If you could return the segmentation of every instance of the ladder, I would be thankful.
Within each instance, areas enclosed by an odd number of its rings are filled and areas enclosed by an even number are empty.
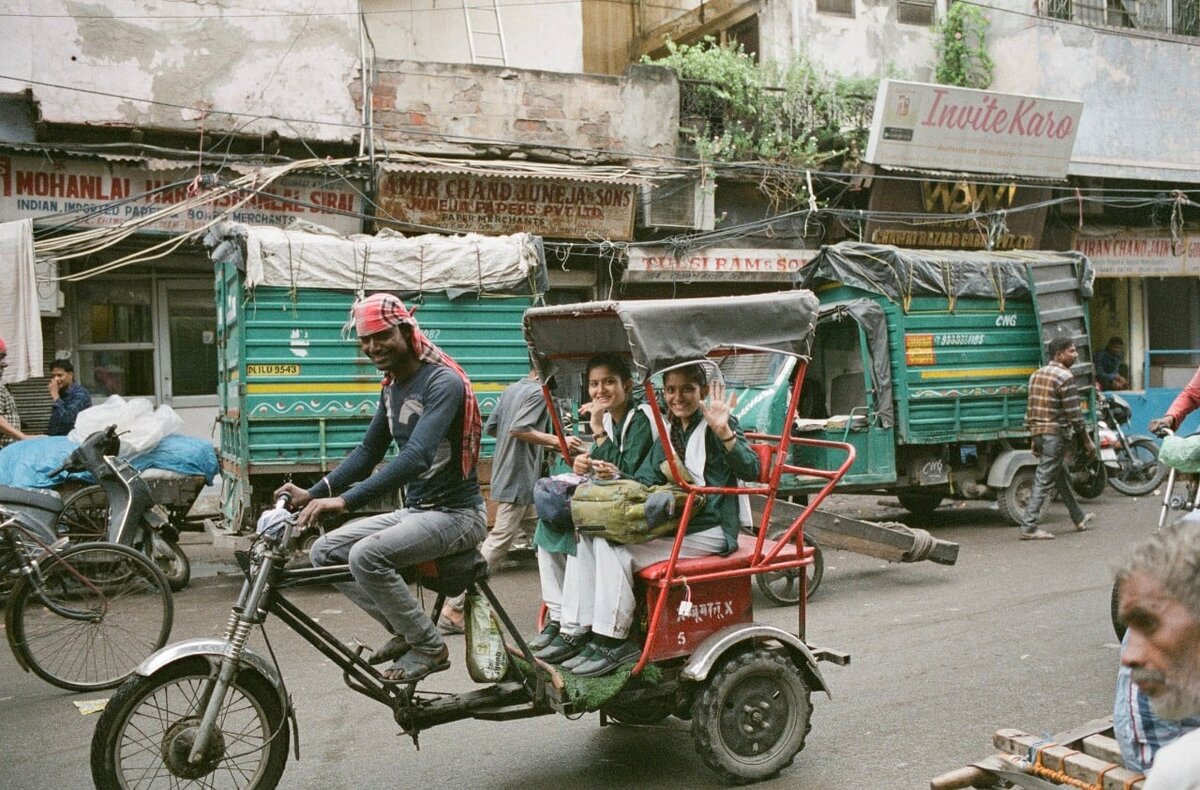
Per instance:
[[[463,0],[463,8],[472,64],[507,65],[506,50],[498,0]]]

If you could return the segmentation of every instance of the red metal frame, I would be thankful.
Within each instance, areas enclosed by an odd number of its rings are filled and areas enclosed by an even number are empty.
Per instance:
[[[803,545],[803,526],[808,517],[830,494],[855,461],[856,449],[847,443],[813,439],[792,435],[791,426],[797,410],[808,361],[800,359],[794,374],[785,421],[787,430],[780,436],[756,433],[747,436],[758,443],[773,442],[772,460],[765,479],[743,487],[694,486],[684,481],[680,463],[669,441],[669,433],[651,381],[645,381],[646,400],[650,405],[659,440],[664,450],[674,483],[688,494],[663,577],[643,582],[662,591],[658,594],[646,628],[647,636],[633,674],[640,674],[654,651],[658,629],[672,588],[704,582],[749,577],[757,574],[804,567],[812,563],[813,549]],[[757,529],[754,552],[749,566],[682,577],[675,573],[683,541],[698,495],[719,493],[765,495],[766,501]],[[825,479],[827,483],[810,500],[798,517],[770,548],[766,548],[767,535],[780,481],[783,474],[797,474]],[[835,471],[800,466],[787,462],[792,446],[807,446],[840,449],[846,452],[846,458]],[[543,383],[543,392],[563,457],[572,462],[563,427],[548,386]],[[804,576],[798,605],[799,635],[804,636],[806,613]],[[779,560],[779,554],[789,543],[796,547],[796,559]]]

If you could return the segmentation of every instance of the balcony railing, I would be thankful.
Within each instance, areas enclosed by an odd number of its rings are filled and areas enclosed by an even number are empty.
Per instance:
[[[1077,22],[1082,24],[1185,36],[1200,36],[1200,0],[1093,0],[1087,3],[1076,0],[1041,0],[1040,9],[1043,16]]]

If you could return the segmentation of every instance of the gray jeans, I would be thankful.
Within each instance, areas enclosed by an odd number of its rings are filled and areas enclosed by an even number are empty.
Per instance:
[[[443,510],[406,509],[354,520],[320,538],[312,547],[311,556],[314,566],[348,564],[355,582],[338,584],[338,589],[395,635],[401,635],[415,648],[431,652],[440,650],[445,642],[401,575],[400,569],[475,547],[486,535],[486,508],[481,505],[477,507]]]
[[[1057,488],[1060,498],[1067,508],[1074,524],[1078,524],[1083,520],[1085,515],[1076,501],[1064,460],[1068,438],[1057,434],[1047,434],[1040,437],[1041,451],[1030,496],[1022,520],[1020,528],[1022,532],[1030,533],[1035,530],[1042,509],[1052,489]]]

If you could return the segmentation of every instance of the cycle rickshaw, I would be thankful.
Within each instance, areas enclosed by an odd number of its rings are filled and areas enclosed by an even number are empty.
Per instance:
[[[485,597],[502,625],[511,661],[500,681],[463,693],[438,693],[418,684],[387,685],[360,652],[345,645],[283,595],[288,587],[350,580],[345,566],[287,570],[285,564],[297,535],[289,518],[261,525],[259,540],[241,559],[247,577],[222,638],[191,640],[171,645],[149,658],[109,703],[98,723],[92,745],[92,775],[98,787],[149,787],[217,777],[239,787],[275,787],[281,778],[295,721],[279,666],[245,645],[251,629],[275,615],[341,668],[348,687],[389,707],[401,729],[415,740],[423,729],[463,719],[509,721],[556,713],[571,715],[594,709],[622,723],[648,723],[674,714],[691,721],[694,744],[706,764],[734,783],[769,779],[793,762],[810,728],[810,693],[828,691],[817,662],[847,663],[846,655],[805,642],[805,596],[798,596],[795,631],[755,623],[750,583],[756,574],[808,567],[814,550],[803,542],[804,521],[832,491],[855,458],[850,444],[761,432],[748,437],[761,462],[761,477],[732,490],[700,487],[686,483],[656,402],[654,375],[674,366],[723,355],[781,353],[797,358],[784,427],[793,425],[819,305],[810,291],[799,291],[716,299],[591,303],[529,309],[524,316],[525,333],[548,398],[577,393],[586,359],[601,352],[627,355],[642,380],[676,484],[688,494],[670,558],[638,573],[642,651],[624,683],[599,699],[582,693],[568,671],[538,661],[487,582],[486,565],[475,549],[414,568],[415,580],[439,593],[433,612],[439,611],[444,596],[465,590]],[[700,496],[720,491],[761,497],[757,527],[729,556],[678,558],[688,521]],[[822,479],[825,483],[784,530],[770,529],[776,494],[786,476]],[[811,445],[843,458],[836,469],[806,468],[791,462],[801,445]],[[568,454],[562,424],[554,417],[561,449]]]

